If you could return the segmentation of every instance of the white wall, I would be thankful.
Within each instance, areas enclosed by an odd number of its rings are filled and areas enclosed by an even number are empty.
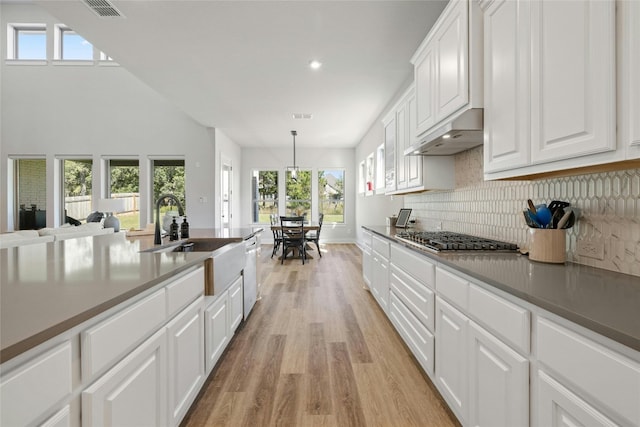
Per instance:
[[[296,165],[301,169],[312,169],[312,200],[316,201],[318,192],[317,183],[317,171],[322,169],[341,168],[345,169],[345,224],[323,224],[321,239],[324,242],[354,242],[356,225],[355,218],[355,183],[357,178],[354,166],[354,149],[316,148],[300,148],[296,147]],[[292,165],[292,147],[290,148],[242,148],[241,187],[242,198],[241,203],[242,223],[251,224],[251,182],[252,170],[279,170],[279,184],[283,195],[285,168]],[[317,201],[312,204],[312,221],[318,221],[318,210]],[[280,213],[284,215],[284,195],[279,200]],[[270,233],[265,233],[265,238],[268,239]]]
[[[360,227],[368,225],[372,226],[385,225],[387,217],[398,213],[404,203],[403,196],[388,196],[384,195],[384,190],[377,194],[375,193],[367,196],[363,193],[357,194],[355,199],[356,205],[356,231],[357,241],[360,242],[362,238],[362,231]],[[382,123],[382,119],[398,100],[411,83],[413,75],[401,88],[387,105],[382,114],[378,117],[364,137],[359,143],[355,150],[354,168],[357,172],[360,163],[373,153],[375,158],[376,149],[384,142],[384,129]],[[374,167],[378,168],[377,163]]]
[[[240,146],[236,144],[221,131],[215,128],[214,132],[215,150],[215,181],[216,183],[214,191],[215,196],[214,207],[215,226],[220,228],[221,224],[222,190],[221,175],[223,162],[232,166],[232,174],[231,215],[230,224],[231,228],[244,226],[249,223],[240,216],[242,195],[241,184],[243,177],[241,166],[242,151]]]
[[[214,227],[214,219],[216,154],[214,150],[214,135],[168,102],[122,67],[91,65],[9,65],[3,60],[0,66],[1,102],[0,187],[4,196],[0,202],[1,221],[0,231],[12,230],[12,217],[6,215],[13,190],[9,187],[10,163],[8,159],[14,156],[35,156],[47,159],[47,183],[57,182],[57,159],[61,156],[90,157],[94,162],[94,189],[100,188],[102,172],[102,158],[110,156],[138,158],[140,162],[141,198],[148,202],[141,207],[141,218],[152,217],[151,208],[148,158],[155,156],[185,156],[188,215],[192,227]],[[1,8],[2,58],[6,57],[6,23],[47,23],[50,58],[52,50],[53,27],[58,21],[34,5],[3,4]],[[59,225],[59,189],[52,185],[47,186],[47,226]],[[238,149],[232,141],[220,136],[221,151],[227,153],[238,163]]]

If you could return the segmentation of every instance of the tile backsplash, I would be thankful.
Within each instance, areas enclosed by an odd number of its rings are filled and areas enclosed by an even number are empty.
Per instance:
[[[413,209],[412,215],[416,218],[418,228],[431,228],[440,224],[444,230],[471,234],[514,242],[523,247],[528,247],[528,228],[524,221],[522,212],[526,207],[526,200],[530,198],[537,204],[556,200],[569,201],[572,207],[580,208],[581,216],[567,234],[567,261],[640,276],[640,169],[635,169],[532,181],[484,181],[482,169],[482,146],[456,155],[456,190],[436,191],[406,195],[404,199],[404,206]],[[595,258],[580,255],[578,245],[583,242],[604,251],[603,260],[596,251]]]

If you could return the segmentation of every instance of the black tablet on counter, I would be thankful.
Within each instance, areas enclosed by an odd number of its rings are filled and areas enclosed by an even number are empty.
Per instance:
[[[408,208],[402,208],[399,213],[397,217],[396,226],[396,228],[405,228],[408,226],[409,222],[410,215],[412,211],[412,209]]]

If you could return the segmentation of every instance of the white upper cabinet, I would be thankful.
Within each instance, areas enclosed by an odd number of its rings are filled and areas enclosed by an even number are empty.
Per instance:
[[[416,134],[421,134],[433,126],[436,122],[435,113],[435,49],[433,45],[427,44],[414,61],[414,74],[416,91],[422,94],[416,100]]]
[[[611,0],[542,1],[518,0],[510,1],[482,1],[484,11],[485,117],[485,179],[494,179],[557,171],[624,160],[624,150],[618,150],[616,139],[616,103],[615,2]]]
[[[640,157],[640,108],[640,68],[640,1],[623,1],[618,4],[618,21],[619,71],[618,75],[620,80],[619,102],[618,107],[620,112],[619,117],[619,137],[620,145],[627,148],[627,159],[639,159]]]
[[[530,161],[530,148],[529,87],[530,81],[529,58],[530,46],[526,18],[528,11],[529,2],[520,3],[509,0],[499,0],[490,4],[484,14],[485,66],[485,99],[484,122],[485,131],[484,156],[485,160],[484,168],[485,172],[513,168],[527,165]]]
[[[419,156],[411,155],[405,156],[404,152],[415,142],[416,114],[417,105],[415,93],[415,86],[411,85],[403,94],[398,101],[391,109],[383,120],[385,143],[386,184],[385,189],[386,194],[398,194],[423,191],[430,189],[447,189],[454,188],[455,182],[455,165],[453,156]]]
[[[416,112],[415,133],[417,137],[436,127],[443,120],[454,116],[466,107],[482,107],[482,20],[477,1],[473,0],[451,0],[412,58],[416,88]]]
[[[532,159],[533,163],[557,160],[616,149],[615,107],[615,3],[611,1],[553,1],[553,2],[531,2],[531,24],[532,60],[531,79]]]
[[[465,1],[453,1],[450,8],[442,17],[438,28],[434,35],[433,41],[436,53],[436,99],[435,110],[436,122],[456,111],[467,103],[469,98],[468,79],[468,9],[469,3]]]

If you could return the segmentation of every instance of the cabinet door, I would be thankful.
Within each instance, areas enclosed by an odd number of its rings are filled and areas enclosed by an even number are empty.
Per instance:
[[[397,139],[396,144],[396,187],[398,190],[407,188],[406,163],[404,153],[404,149],[407,144],[408,140],[407,118],[408,114],[406,104],[402,103],[396,111],[396,135]]]
[[[510,348],[474,322],[470,322],[469,334],[470,338],[469,369],[469,415],[470,425],[475,426],[497,427],[524,426],[528,425],[529,417],[529,365],[528,360]]]
[[[205,363],[203,307],[203,298],[200,298],[182,312],[166,326],[168,338],[168,364],[169,386],[168,394],[169,402],[169,424],[178,425],[197,395],[204,380],[205,370]]]
[[[166,425],[166,386],[167,382],[166,371],[166,340],[165,329],[162,328],[84,391],[82,395],[82,416],[83,426],[157,426]]]
[[[416,135],[422,134],[434,125],[436,121],[435,110],[435,50],[433,44],[428,43],[423,50],[414,65],[414,73],[416,96],[416,116],[415,131]]]
[[[423,185],[422,177],[423,157],[421,156],[416,156],[411,155],[405,156],[406,164],[406,169],[407,185],[409,188],[416,187]],[[406,105],[407,111],[407,142],[404,149],[406,149],[415,142],[416,138],[415,133],[416,127],[417,106],[415,92],[408,97]]]
[[[228,306],[228,293],[224,291],[205,311],[205,334],[206,364],[206,370],[208,374],[211,371],[217,362],[230,340],[230,320]]]
[[[615,98],[615,1],[575,1],[531,2],[532,72],[531,76],[532,136],[532,163],[539,163],[571,158],[616,149]]]
[[[362,258],[363,257],[362,261],[363,273],[363,279],[366,285],[371,288],[371,281],[373,264],[372,260],[371,249],[367,248],[363,250]]]
[[[640,82],[638,78],[640,71],[640,24],[640,1],[622,1],[617,4],[618,10],[619,28],[621,28],[619,44],[620,48],[620,73],[621,80],[620,89],[618,93],[621,101],[620,108],[621,125],[619,134],[622,139],[622,145],[627,147],[627,159],[640,158],[640,119]]]
[[[450,8],[446,9],[440,20],[440,24],[434,35],[433,41],[436,45],[436,93],[435,114],[437,122],[458,110],[469,102],[468,33],[468,1],[455,1]]]
[[[384,258],[377,253],[373,251],[373,267],[372,290],[374,296],[386,314],[388,310],[389,284],[389,271],[388,260]]]
[[[436,297],[436,350],[435,363],[436,383],[442,395],[462,423],[466,424],[468,403],[467,398],[468,381],[467,373],[468,318],[438,297]]]
[[[544,372],[539,370],[537,375],[538,383],[538,392],[536,405],[537,409],[534,419],[534,426],[545,427],[564,427],[585,426],[594,427],[603,426],[612,427],[618,425],[563,386],[558,382]]]
[[[238,277],[229,288],[229,313],[230,321],[229,321],[231,333],[231,336],[241,322],[243,318],[243,305],[244,301],[243,296],[243,286],[242,277]]]
[[[396,152],[396,127],[395,112],[392,118],[384,121],[383,120],[384,130],[385,167],[385,192],[391,192],[396,190],[395,160]]]
[[[484,147],[484,171],[488,172],[515,168],[530,164],[530,95],[529,91],[530,71],[530,45],[528,17],[530,1],[501,0],[491,3],[484,15],[485,106],[484,115],[485,136]]]

